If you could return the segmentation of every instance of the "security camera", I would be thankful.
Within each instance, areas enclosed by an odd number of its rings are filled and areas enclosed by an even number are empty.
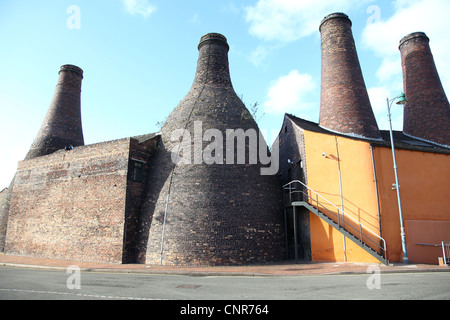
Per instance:
[[[323,152],[322,155],[324,157],[326,157],[326,152]]]

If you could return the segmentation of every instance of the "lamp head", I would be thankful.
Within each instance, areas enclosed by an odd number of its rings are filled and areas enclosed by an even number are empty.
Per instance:
[[[402,93],[398,98],[397,96],[398,100],[396,103],[398,105],[403,105],[407,104],[407,100],[404,93]]]

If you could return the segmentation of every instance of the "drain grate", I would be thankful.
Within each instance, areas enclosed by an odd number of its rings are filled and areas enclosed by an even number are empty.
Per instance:
[[[183,284],[178,286],[175,288],[190,289],[196,289],[202,286],[198,285],[188,284]]]

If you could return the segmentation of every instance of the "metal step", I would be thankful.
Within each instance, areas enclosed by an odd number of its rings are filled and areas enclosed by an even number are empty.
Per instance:
[[[308,203],[303,201],[299,201],[297,202],[292,202],[291,205],[293,207],[303,207],[312,212],[330,225],[362,248],[367,252],[384,264],[387,265],[389,264],[389,261],[362,241],[362,240],[354,235],[337,223],[332,219],[315,207]]]

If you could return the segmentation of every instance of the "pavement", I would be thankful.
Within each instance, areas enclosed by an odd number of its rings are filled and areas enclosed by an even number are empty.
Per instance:
[[[389,273],[436,272],[450,272],[450,266],[445,266],[422,264],[410,264],[394,263],[387,266],[383,264],[358,263],[316,262],[303,262],[285,261],[263,265],[231,266],[166,266],[142,264],[121,264],[60,260],[43,258],[9,255],[0,253],[0,266],[42,269],[64,270],[71,266],[75,266],[79,267],[81,271],[102,272],[127,273],[168,274],[177,275],[200,276],[290,276],[317,275],[356,274],[374,273],[375,270],[381,273]]]

